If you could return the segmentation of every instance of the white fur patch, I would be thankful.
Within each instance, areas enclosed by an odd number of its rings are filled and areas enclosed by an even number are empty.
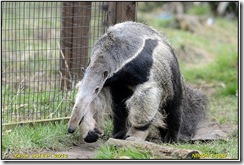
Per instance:
[[[131,98],[126,101],[126,104],[129,110],[129,115],[128,117],[129,121],[132,125],[137,127],[144,126],[146,123],[151,122],[157,113],[160,106],[161,91],[158,87],[156,83],[152,82],[147,82],[145,83],[137,86],[134,93],[131,97]]]

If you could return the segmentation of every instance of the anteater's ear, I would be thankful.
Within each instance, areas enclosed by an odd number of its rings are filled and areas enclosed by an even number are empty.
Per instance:
[[[103,76],[104,80],[108,78],[108,71],[104,71]]]

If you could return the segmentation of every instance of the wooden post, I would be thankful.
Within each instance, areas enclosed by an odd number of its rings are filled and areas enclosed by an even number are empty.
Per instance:
[[[73,2],[65,2],[63,3],[62,12],[62,20],[61,39],[61,45],[60,43],[61,49],[60,69],[61,79],[60,77],[61,84],[60,82],[61,89],[69,89],[70,87],[70,83],[69,81],[71,77],[69,76],[70,70],[69,72],[70,66],[70,60],[72,52],[72,36],[73,32],[72,25],[73,5]]]
[[[90,26],[91,12],[91,2],[63,2],[62,13],[62,19],[61,42],[61,57],[60,64],[61,84],[61,89],[71,89],[71,79],[81,79],[83,75],[82,68],[86,67],[88,59],[89,33]]]
[[[88,62],[88,57],[89,37],[90,37],[89,32],[90,27],[91,11],[91,2],[74,2],[75,6],[74,5],[73,24],[73,32],[72,53],[72,60],[71,71],[73,79],[77,79],[81,80],[82,76],[83,78],[83,73],[81,69],[86,67]]]
[[[107,21],[109,26],[116,24],[116,6],[118,5],[115,5],[119,2],[109,2],[108,5],[108,15],[107,16],[108,20]]]
[[[109,2],[108,9],[108,25],[110,26],[115,24],[118,23],[126,21],[136,21],[136,2]]]

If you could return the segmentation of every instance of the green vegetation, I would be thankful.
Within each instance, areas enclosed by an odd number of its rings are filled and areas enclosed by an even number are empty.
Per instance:
[[[238,88],[238,64],[237,29],[237,21],[226,20],[222,18],[216,18],[216,24],[212,27],[203,27],[196,32],[197,33],[192,33],[175,29],[173,29],[158,27],[158,29],[164,32],[172,45],[174,46],[179,56],[180,53],[180,65],[182,73],[187,82],[195,84],[201,85],[201,83],[212,84],[213,86],[217,86],[218,90],[216,94],[221,96],[236,95]],[[190,59],[190,62],[185,60],[186,58],[194,58],[198,60],[193,63],[193,59]],[[183,53],[185,48],[190,48],[190,52]],[[226,32],[225,28],[229,28],[228,33]],[[211,36],[211,40],[209,39]]]
[[[154,158],[153,156],[150,152],[150,151],[139,149],[133,148],[127,147],[129,148],[119,148],[115,146],[113,146],[101,145],[101,146],[98,152],[97,150],[96,157],[96,159],[157,159],[156,155]]]
[[[29,91],[19,90],[17,92],[10,88],[9,85],[2,85],[3,89],[2,92],[3,96],[8,96],[9,99],[3,98],[2,115],[2,123],[11,123],[15,122],[28,121],[48,119],[67,117],[69,115],[66,110],[73,106],[76,93],[76,90],[68,91],[65,93],[57,89],[56,92],[41,91],[37,92],[29,89]]]
[[[209,5],[205,4],[199,4],[201,5],[197,5],[193,7],[192,7],[187,10],[187,14],[192,15],[209,15],[211,13],[211,9]]]
[[[193,144],[187,143],[181,144],[183,143],[171,144],[163,144],[161,145],[182,149],[197,150],[201,152],[202,154],[200,155],[201,159],[238,159],[238,148],[237,150],[238,142],[236,136],[237,138],[237,133],[234,135],[232,135],[236,138],[231,138],[224,140],[218,140],[207,142],[197,142]],[[124,157],[128,159],[160,159],[160,157],[151,151],[145,150],[141,150],[137,148],[118,148],[114,146],[102,145],[101,144],[101,148],[97,151],[96,155],[96,159],[123,159]],[[175,158],[170,158],[170,157],[167,159],[177,159]]]
[[[209,142],[199,142],[192,144],[179,144],[181,143],[175,144],[165,144],[168,146],[174,147],[182,149],[193,149],[201,151],[201,153],[205,156],[201,158],[210,159],[237,159],[238,157],[238,152],[237,147],[238,142],[236,136],[234,137],[236,138],[231,138],[224,140],[217,140]]]
[[[12,158],[14,154],[25,154],[33,152],[39,152],[45,150],[51,151],[64,150],[73,145],[73,143],[77,142],[77,140],[79,140],[78,134],[76,132],[74,135],[68,134],[67,129],[67,122],[63,121],[62,122],[42,124],[36,124],[32,126],[28,124],[21,126],[19,125],[12,129],[5,129],[3,126],[2,135],[2,155],[3,159]]]

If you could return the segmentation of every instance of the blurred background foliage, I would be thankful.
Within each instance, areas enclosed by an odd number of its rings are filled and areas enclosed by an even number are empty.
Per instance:
[[[138,2],[138,21],[150,25],[165,35],[176,50],[182,72],[186,81],[193,85],[203,89],[207,94],[217,96],[226,96],[230,95],[234,96],[238,96],[238,24],[239,6],[238,2]]]

